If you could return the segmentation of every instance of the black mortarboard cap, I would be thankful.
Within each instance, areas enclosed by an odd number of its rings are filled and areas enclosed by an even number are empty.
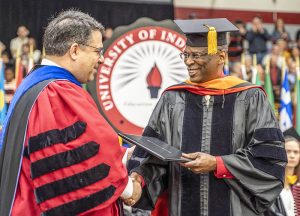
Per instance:
[[[292,127],[283,132],[284,137],[285,136],[289,136],[293,137],[299,141],[300,143],[300,135],[299,135],[294,127]]]
[[[208,47],[208,54],[215,54],[217,51],[217,46],[221,46],[227,44],[226,33],[229,32],[239,31],[239,29],[229,21],[225,18],[219,18],[215,19],[204,19],[182,20],[173,20],[183,32],[186,35],[187,39],[186,45],[194,47]]]

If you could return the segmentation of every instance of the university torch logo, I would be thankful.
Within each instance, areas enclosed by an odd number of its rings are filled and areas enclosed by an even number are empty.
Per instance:
[[[147,76],[147,82],[148,88],[150,92],[150,97],[153,98],[157,98],[158,96],[158,91],[160,90],[162,82],[162,77],[160,72],[158,68],[155,63],[148,75]]]
[[[185,39],[182,35],[175,31],[167,28],[156,26],[148,26],[134,29],[123,34],[112,42],[108,47],[104,55],[105,61],[100,67],[97,76],[96,82],[98,101],[103,113],[115,128],[124,133],[141,134],[160,96],[167,87],[181,82],[187,79],[188,72],[184,63],[179,55],[183,50],[185,46]]]

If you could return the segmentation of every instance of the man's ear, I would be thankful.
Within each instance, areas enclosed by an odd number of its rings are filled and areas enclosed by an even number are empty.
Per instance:
[[[218,63],[221,64],[225,64],[226,56],[226,52],[225,51],[221,51],[220,53],[219,51],[219,59]]]
[[[69,50],[69,54],[72,60],[74,61],[78,59],[79,45],[78,43],[73,43],[70,48]]]

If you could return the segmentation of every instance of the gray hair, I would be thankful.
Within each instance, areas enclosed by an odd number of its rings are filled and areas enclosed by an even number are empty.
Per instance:
[[[226,44],[222,45],[217,47],[219,48],[217,48],[219,52],[220,51],[228,52],[228,45]]]
[[[52,19],[46,28],[43,39],[43,47],[44,45],[46,55],[63,56],[68,50],[73,43],[86,44],[90,38],[92,31],[100,31],[103,36],[104,30],[104,26],[89,15],[82,12],[78,10],[73,9],[69,9],[60,13],[57,17]]]

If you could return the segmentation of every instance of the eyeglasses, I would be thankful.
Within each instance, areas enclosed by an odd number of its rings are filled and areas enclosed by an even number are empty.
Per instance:
[[[180,53],[180,57],[184,60],[187,60],[190,56],[192,60],[197,60],[206,56],[207,56],[206,52],[204,55],[204,53],[194,52],[190,53],[184,52],[182,53]]]
[[[104,55],[104,48],[103,47],[99,48],[89,45],[85,44],[79,44],[81,45],[89,47],[96,49],[96,50],[93,51],[96,52],[97,52],[99,56],[100,57]]]

